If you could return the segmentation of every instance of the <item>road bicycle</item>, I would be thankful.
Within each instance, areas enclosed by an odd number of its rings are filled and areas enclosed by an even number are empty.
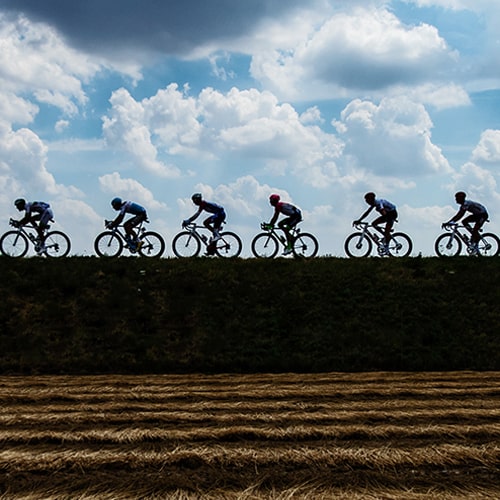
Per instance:
[[[480,238],[477,246],[471,241],[470,237],[471,229],[465,225],[454,223],[445,223],[442,226],[447,232],[438,236],[435,242],[435,251],[438,256],[443,257],[458,256],[464,247],[469,255],[494,257],[498,255],[500,251],[500,240],[494,233],[480,233]]]
[[[367,257],[372,251],[373,247],[375,247],[379,256],[406,257],[411,253],[413,246],[412,240],[407,234],[400,232],[393,232],[387,248],[384,243],[384,230],[367,222],[359,222],[352,225],[359,231],[348,236],[345,241],[344,248],[347,255],[354,258]]]
[[[178,233],[174,238],[172,242],[172,248],[175,255],[180,258],[193,257],[197,257],[200,253],[203,245],[208,249],[205,255],[211,255],[208,248],[210,244],[212,233],[209,229],[202,225],[196,225],[196,223],[190,223],[183,226],[184,230]],[[242,243],[240,237],[233,232],[227,231],[220,232],[220,238],[215,241],[214,255],[225,258],[235,258],[239,256],[242,250]],[[203,233],[208,232],[210,237]]]
[[[258,258],[273,258],[277,255],[280,245],[285,249],[287,246],[286,234],[282,228],[270,226],[266,223],[261,223],[261,228],[264,232],[257,234],[253,239],[251,245],[251,249],[254,256]],[[292,250],[291,255],[297,258],[312,258],[316,256],[318,252],[319,246],[318,242],[315,236],[309,233],[301,232],[301,230],[295,226],[290,231],[292,238]]]
[[[60,231],[48,231],[49,227],[48,225],[44,231],[43,238],[40,239],[34,225],[30,223],[20,227],[17,221],[11,218],[8,223],[17,229],[5,232],[0,240],[0,250],[3,255],[11,257],[18,258],[25,256],[29,250],[30,242],[34,247],[35,252],[37,256],[58,257],[64,257],[68,255],[71,245],[69,237],[64,233]]]
[[[128,239],[122,225],[110,229],[99,234],[96,238],[94,244],[94,248],[99,257],[115,257],[120,256],[124,249],[128,249],[130,253],[139,255],[145,257],[160,257],[163,253],[165,249],[165,242],[162,236],[155,232],[146,230],[144,224],[150,222],[146,220],[140,223],[136,228],[138,236],[138,244],[130,241]],[[110,221],[105,220],[105,227],[109,229]]]

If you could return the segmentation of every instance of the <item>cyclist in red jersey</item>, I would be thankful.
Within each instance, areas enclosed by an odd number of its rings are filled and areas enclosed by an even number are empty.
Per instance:
[[[273,228],[280,214],[287,216],[278,223],[278,227],[284,231],[287,239],[287,244],[283,253],[283,255],[287,255],[292,252],[293,244],[293,238],[289,231],[298,224],[302,219],[302,214],[299,208],[288,202],[283,202],[278,194],[271,194],[269,198],[269,202],[275,209],[272,219],[268,224],[268,228]]]

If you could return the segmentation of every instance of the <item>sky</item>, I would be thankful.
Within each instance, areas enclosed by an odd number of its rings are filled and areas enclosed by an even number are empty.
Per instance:
[[[250,241],[273,213],[267,197],[274,192],[303,209],[302,230],[314,233],[320,242],[320,255],[344,257],[344,239],[353,231],[352,222],[367,209],[363,195],[369,190],[397,205],[399,214],[397,229],[412,236],[415,254],[434,255],[433,243],[443,223],[457,212],[453,194],[460,189],[487,207],[491,220],[486,230],[500,232],[500,2],[489,0],[400,0],[396,1],[328,0],[99,0],[0,0],[0,231],[7,230],[9,217],[20,218],[12,202],[19,197],[50,202],[55,214],[55,228],[65,231],[72,240],[72,255],[94,255],[93,243],[105,220],[116,216],[109,203],[116,196],[142,204],[149,211],[149,229],[162,233],[168,246],[164,257],[172,257],[171,242],[184,219],[196,212],[190,196],[196,191],[227,209],[227,229],[238,233],[243,241],[243,256],[251,256]]]

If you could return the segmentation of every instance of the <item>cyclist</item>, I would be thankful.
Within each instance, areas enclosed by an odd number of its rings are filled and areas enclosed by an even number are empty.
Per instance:
[[[383,231],[377,227],[380,224],[385,223],[385,228],[383,232],[384,236],[384,244],[385,254],[388,254],[388,247],[391,237],[391,232],[398,215],[397,210],[395,205],[387,200],[381,198],[377,200],[375,193],[369,192],[365,194],[364,198],[369,207],[361,216],[359,219],[354,221],[353,225],[360,223],[374,208],[381,215],[372,222],[372,225],[381,232]]]
[[[42,201],[37,201],[27,202],[24,198],[17,198],[14,202],[15,207],[20,211],[25,211],[25,216],[15,223],[17,227],[22,226],[30,222],[36,230],[38,235],[38,243],[42,243],[45,231],[49,226],[49,222],[53,220],[54,214],[49,204]]]
[[[290,232],[291,229],[295,227],[298,223],[302,221],[302,214],[299,208],[288,202],[282,202],[279,194],[271,194],[269,198],[270,205],[275,208],[273,216],[269,223],[267,225],[267,229],[272,229],[280,214],[287,216],[278,223],[278,227],[284,231],[287,239],[287,244],[283,253],[283,255],[287,255],[291,253],[293,248],[293,238]]]
[[[107,227],[111,229],[118,226],[123,220],[126,214],[131,214],[132,216],[123,225],[126,235],[126,240],[131,250],[137,250],[140,242],[133,228],[147,219],[147,213],[145,208],[135,202],[129,201],[124,201],[118,197],[114,197],[111,202],[112,207],[119,212],[118,216],[112,221],[107,224]]]
[[[459,221],[464,216],[466,212],[470,212],[471,214],[463,220],[463,225],[471,234],[471,241],[474,247],[475,254],[478,252],[478,244],[480,239],[479,232],[481,228],[488,219],[488,213],[486,208],[482,204],[466,199],[466,193],[461,191],[454,194],[456,203],[460,205],[459,211],[457,213],[451,220],[443,224],[446,225],[453,224]],[[471,228],[470,223],[475,223],[473,228]]]
[[[189,218],[183,221],[182,226],[184,227],[191,223],[200,215],[203,210],[211,214],[210,216],[203,221],[204,226],[213,233],[207,248],[207,254],[212,256],[215,252],[215,244],[220,238],[220,229],[222,224],[226,218],[226,214],[224,209],[222,206],[215,203],[204,200],[201,193],[196,193],[191,196],[192,201],[199,209]]]

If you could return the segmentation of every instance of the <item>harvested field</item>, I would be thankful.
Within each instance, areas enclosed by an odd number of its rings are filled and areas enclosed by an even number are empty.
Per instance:
[[[166,498],[181,499],[286,499],[290,498],[323,499],[471,499],[500,498],[500,373],[459,372],[455,373],[417,373],[206,375],[0,377],[0,499],[92,499]]]

